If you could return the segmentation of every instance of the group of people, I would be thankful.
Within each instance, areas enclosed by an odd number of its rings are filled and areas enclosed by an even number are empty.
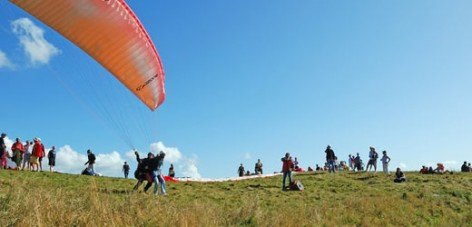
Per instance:
[[[260,159],[257,159],[259,160],[255,163],[254,172],[255,173],[252,173],[248,170],[246,171],[242,162],[238,168],[237,172],[239,177],[255,175],[258,175],[263,174],[263,165]]]
[[[463,165],[461,167],[461,172],[472,172],[472,167],[470,161],[468,164],[467,161],[464,161]]]
[[[436,169],[435,167],[434,170],[432,166],[428,167],[423,165],[421,169],[420,168],[420,173],[423,174],[441,174],[449,172],[445,169],[445,167],[443,163],[437,163]]]
[[[46,154],[46,150],[40,138],[34,138],[32,142],[28,140],[24,143],[22,142],[20,138],[16,138],[15,141],[11,147],[12,155],[7,150],[6,142],[5,142],[7,134],[3,132],[0,137],[0,168],[5,169],[9,168],[7,164],[9,158],[16,166],[11,169],[20,170],[43,171],[43,166],[42,162],[44,157],[48,158],[49,171],[53,172],[56,164],[56,149],[53,145],[50,150]]]
[[[159,154],[155,155],[153,153],[149,152],[146,158],[141,159],[138,152],[136,150],[135,153],[136,159],[138,163],[138,166],[134,174],[138,181],[132,190],[136,191],[144,181],[148,181],[144,188],[144,191],[147,192],[154,182],[154,194],[156,195],[160,194],[165,195],[167,194],[166,189],[166,185],[164,177],[161,171],[161,168],[163,164],[165,156],[165,154],[162,150]],[[158,191],[160,185],[160,193]]]

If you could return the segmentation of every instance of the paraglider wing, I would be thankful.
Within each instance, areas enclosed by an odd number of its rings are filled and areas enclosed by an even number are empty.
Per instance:
[[[124,0],[9,0],[58,32],[87,53],[108,70],[146,105],[153,111],[165,100],[164,79],[164,73],[159,56],[153,43],[148,34],[136,16]]]

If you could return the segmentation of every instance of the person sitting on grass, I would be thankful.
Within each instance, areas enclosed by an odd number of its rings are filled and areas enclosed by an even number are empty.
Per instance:
[[[441,163],[437,163],[437,168],[435,169],[434,170],[435,173],[441,174],[445,173],[445,168],[443,164]]]
[[[426,166],[422,166],[421,170],[420,168],[420,173],[423,174],[428,174],[428,168]]]
[[[288,185],[289,183],[289,186],[292,181],[291,177],[291,173],[293,169],[293,162],[289,152],[285,154],[285,155],[281,160],[283,163],[282,169],[283,175],[283,185],[282,189],[284,190],[288,189],[286,187],[286,179],[288,176]]]
[[[404,174],[401,170],[400,168],[397,168],[395,175],[396,178],[394,180],[395,183],[401,183],[406,181],[406,178]]]
[[[470,172],[470,167],[468,166],[466,161],[464,161],[463,165],[461,167],[461,172]]]

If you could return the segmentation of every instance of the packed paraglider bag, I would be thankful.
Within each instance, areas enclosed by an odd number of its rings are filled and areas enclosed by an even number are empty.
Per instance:
[[[304,187],[302,183],[300,182],[302,181],[296,180],[292,182],[289,187],[290,190],[299,191],[303,191],[304,189]]]

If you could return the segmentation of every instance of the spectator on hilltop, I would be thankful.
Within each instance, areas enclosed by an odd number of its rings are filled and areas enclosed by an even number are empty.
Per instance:
[[[46,156],[45,152],[46,152],[44,145],[40,138],[37,138],[37,139],[40,143],[41,148],[42,146],[41,153],[39,154],[40,156],[38,158],[39,167],[39,171],[43,171],[42,166],[42,161],[45,156]]]
[[[369,160],[365,171],[368,172],[366,171],[372,170],[372,167],[374,167],[374,171],[375,173],[377,169],[377,165],[378,153],[376,152],[374,147],[370,147],[369,158]]]
[[[388,169],[388,165],[391,160],[389,156],[387,155],[387,151],[384,150],[382,153],[383,153],[383,155],[381,159],[383,168],[383,172],[388,175],[389,173]]]
[[[355,158],[354,160],[355,170],[359,172],[360,171],[362,171],[362,161],[360,157],[360,155],[361,154],[357,153]]]
[[[85,165],[89,164],[88,165],[87,169],[93,174],[95,173],[94,166],[96,158],[96,157],[90,149],[88,149],[87,152],[87,156],[88,160],[85,164]]]
[[[129,174],[130,167],[127,162],[124,162],[124,164],[122,168],[122,170],[124,174],[125,179],[127,179]]]
[[[32,156],[33,143],[28,140],[27,140],[24,146],[25,151],[23,157],[22,165],[21,169],[25,170],[26,169],[31,170],[30,162],[31,154]]]
[[[469,166],[468,166],[466,161],[464,161],[463,165],[461,167],[461,172],[470,172],[471,170]]]
[[[426,166],[422,166],[421,170],[420,168],[420,173],[423,174],[428,174],[429,172],[427,167]]]
[[[395,177],[394,182],[397,183],[401,183],[406,181],[406,178],[403,172],[402,172],[400,168],[397,168],[395,175]]]
[[[291,173],[293,169],[293,163],[292,158],[290,155],[290,153],[286,153],[285,155],[281,160],[283,163],[282,169],[283,175],[283,185],[282,189],[285,190],[286,190],[286,179],[288,176],[288,186],[290,185],[292,181],[291,177]]]
[[[348,156],[348,163],[350,170],[353,170],[354,172],[354,162],[355,164],[354,158],[355,160],[354,155],[353,157],[350,153]]]
[[[329,171],[334,173],[335,171],[335,162],[336,158],[335,154],[330,145],[328,145],[325,151],[326,155],[326,160]]]
[[[51,150],[49,151],[47,156],[48,158],[48,163],[50,168],[50,172],[54,172],[54,168],[56,163],[56,151],[55,146],[52,146]]]
[[[260,159],[258,159],[258,161],[255,165],[255,173],[256,175],[261,174],[263,174],[263,165]]]
[[[169,174],[167,174],[171,177],[175,177],[175,172],[173,164],[171,164],[169,168]]]
[[[440,163],[437,163],[437,168],[435,169],[434,170],[435,173],[437,173],[441,174],[446,172],[445,169],[444,164]]]
[[[2,133],[0,137],[0,167],[4,169],[6,169],[7,165],[7,161],[8,153],[6,149],[5,139],[7,135],[6,133]]]
[[[19,170],[21,169],[21,165],[23,157],[23,154],[25,151],[24,147],[20,139],[21,138],[16,138],[15,142],[12,146],[11,149],[13,154],[12,156],[12,160],[16,165],[16,169]]]
[[[237,172],[238,172],[239,177],[243,177],[245,174],[245,170],[243,164],[241,163],[239,167]]]
[[[42,144],[40,139],[38,138],[33,139],[34,143],[32,151],[32,155],[30,159],[31,169],[33,171],[38,171],[39,173],[40,169],[39,167],[40,163],[39,160],[42,156],[44,152],[44,147]]]

